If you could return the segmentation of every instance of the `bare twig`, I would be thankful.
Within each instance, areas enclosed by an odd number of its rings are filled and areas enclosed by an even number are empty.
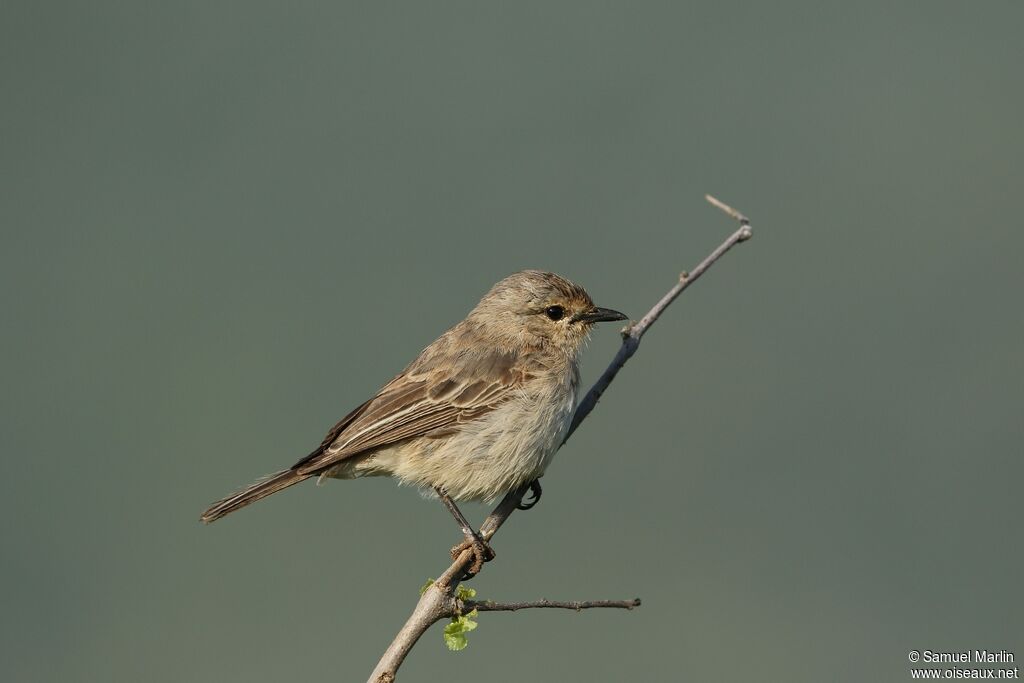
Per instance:
[[[460,611],[476,609],[480,611],[515,611],[523,609],[546,608],[558,608],[578,611],[595,608],[617,608],[630,610],[641,605],[639,597],[631,600],[564,601],[541,600],[510,603],[499,603],[492,601],[464,601]]]
[[[752,234],[749,220],[739,212],[711,196],[706,194],[706,199],[712,204],[740,222],[740,227],[727,239],[692,270],[681,274],[678,281],[640,320],[625,327],[622,332],[623,342],[615,357],[578,406],[565,439],[566,442],[582,421],[587,417],[624,364],[634,355],[639,346],[640,339],[673,301],[719,259],[735,245],[750,238]]]
[[[691,271],[682,273],[677,283],[638,321],[624,328],[622,345],[608,367],[579,404],[565,439],[569,438],[593,409],[618,372],[635,353],[642,337],[670,304],[733,246],[750,238],[752,234],[749,219],[738,211],[710,195],[706,195],[707,201],[740,223],[739,228]],[[369,677],[369,683],[392,683],[402,662],[423,633],[434,623],[459,612],[462,606],[455,596],[458,581],[474,558],[473,550],[465,549],[446,571],[424,591],[415,609],[386,651]],[[617,607],[631,609],[641,603],[638,599],[633,601],[554,602],[544,600],[532,602],[499,604],[487,601],[465,602],[482,611],[512,611],[525,608],[560,607],[571,609],[584,609],[592,607]],[[479,536],[488,542],[517,507],[529,488],[528,484],[506,495],[480,526]]]

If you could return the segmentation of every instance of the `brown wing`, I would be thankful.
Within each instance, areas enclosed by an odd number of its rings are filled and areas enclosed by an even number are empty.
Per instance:
[[[313,474],[354,455],[419,436],[437,437],[450,433],[462,424],[488,413],[512,395],[530,375],[514,354],[498,350],[470,354],[454,352],[453,348],[467,348],[443,337],[430,347],[404,372],[383,387],[377,395],[344,418],[328,434],[321,447],[293,467],[301,474]]]

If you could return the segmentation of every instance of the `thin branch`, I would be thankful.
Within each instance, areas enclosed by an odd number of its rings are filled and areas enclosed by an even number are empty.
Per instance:
[[[670,304],[688,287],[735,245],[752,237],[749,219],[738,211],[710,195],[706,195],[707,201],[740,223],[740,227],[691,271],[682,273],[678,281],[639,321],[622,330],[623,342],[615,357],[578,406],[563,445],[593,409],[618,372],[635,353],[642,337]],[[438,579],[424,591],[415,609],[386,651],[369,677],[369,683],[392,683],[402,662],[423,633],[434,623],[453,614],[456,607],[454,593],[460,578],[474,559],[473,550],[465,549]],[[480,526],[479,534],[485,541],[489,541],[517,507],[529,488],[527,484],[507,494]],[[594,606],[611,606],[598,604],[606,601],[583,603],[540,604],[548,601],[540,601],[535,603],[517,603],[527,607],[552,607],[564,605],[587,604]]]
[[[476,609],[480,611],[515,611],[523,609],[548,608],[558,608],[578,611],[595,608],[617,608],[630,610],[641,605],[639,597],[631,600],[564,601],[555,601],[544,599],[532,601],[509,603],[499,603],[492,601],[464,601],[460,611]]]
[[[656,322],[667,307],[688,287],[735,245],[748,239],[752,236],[749,220],[739,212],[711,196],[706,194],[706,199],[712,204],[740,222],[740,227],[727,239],[692,270],[681,274],[678,281],[638,322],[632,323],[622,330],[623,342],[612,362],[582,400],[575,413],[569,430],[563,442],[568,440],[582,421],[588,416],[619,371],[638,349],[640,340],[650,327]]]
[[[742,224],[749,225],[750,221],[746,216],[734,208],[709,194],[705,194],[705,199],[714,206],[722,211]]]

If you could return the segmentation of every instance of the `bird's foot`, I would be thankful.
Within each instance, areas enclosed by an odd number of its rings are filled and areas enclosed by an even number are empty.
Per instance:
[[[526,495],[517,506],[517,509],[522,510],[528,510],[533,508],[538,503],[541,498],[542,493],[542,489],[538,479],[534,479],[530,484],[530,488],[528,494],[532,499],[528,502],[526,500]]]
[[[472,550],[474,557],[473,563],[466,569],[461,580],[468,580],[474,577],[481,570],[484,563],[493,560],[496,556],[496,554],[489,544],[478,537],[472,539],[468,538],[451,549],[451,556],[454,561],[466,550]]]

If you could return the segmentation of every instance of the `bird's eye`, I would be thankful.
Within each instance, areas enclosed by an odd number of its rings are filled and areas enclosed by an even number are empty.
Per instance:
[[[560,306],[555,305],[549,307],[545,309],[545,313],[550,320],[554,321],[561,320],[564,316],[564,309]]]

